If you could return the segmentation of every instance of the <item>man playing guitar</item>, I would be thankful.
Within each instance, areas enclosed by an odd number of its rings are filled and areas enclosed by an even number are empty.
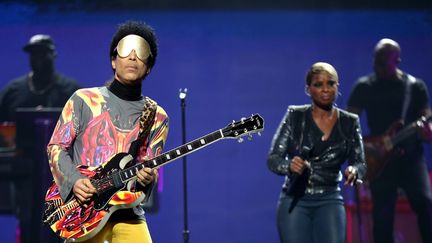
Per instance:
[[[60,195],[63,202],[73,201],[83,207],[81,213],[68,215],[64,221],[71,221],[75,218],[86,219],[93,215],[102,212],[84,210],[93,207],[94,198],[100,196],[105,183],[111,183],[109,180],[96,184],[90,180],[91,175],[82,175],[77,166],[99,167],[103,165],[117,154],[126,153],[133,155],[133,159],[126,162],[135,164],[154,157],[160,154],[164,146],[168,131],[168,117],[164,109],[156,104],[154,115],[147,119],[142,115],[147,109],[143,108],[150,99],[142,95],[142,82],[149,74],[155,63],[157,55],[157,40],[153,29],[145,23],[133,21],[128,21],[119,26],[111,41],[110,52],[110,61],[114,76],[112,82],[106,86],[82,89],[77,90],[67,102],[64,108],[51,138],[48,148],[49,165]],[[82,238],[86,243],[107,242],[113,243],[134,242],[152,243],[143,210],[140,206],[142,192],[149,195],[158,175],[157,170],[146,167],[132,172],[136,179],[127,182],[127,188],[131,193],[121,193],[112,198],[114,206],[122,207],[124,202],[133,201],[133,207],[125,207],[111,214],[109,220],[97,234]],[[76,238],[92,230],[95,224],[89,223],[87,227],[79,227],[75,230],[75,225],[61,221],[53,226],[55,233],[64,230],[69,235],[60,235],[64,238]],[[122,159],[118,164],[120,168],[125,168],[127,164]],[[141,120],[151,120],[151,123],[145,123],[142,127]],[[116,176],[117,180],[115,184],[120,184],[120,179]],[[46,222],[53,219],[47,217]],[[141,130],[149,131],[142,134]],[[95,188],[102,188],[99,192]]]
[[[365,139],[365,150],[368,166],[368,172],[373,204],[373,230],[374,242],[380,243],[394,242],[393,235],[394,213],[399,188],[403,189],[413,210],[417,215],[418,224],[423,242],[432,242],[432,196],[427,167],[423,154],[423,142],[432,142],[432,126],[430,117],[432,113],[429,104],[429,97],[427,87],[423,81],[408,74],[398,68],[400,61],[400,48],[398,43],[393,40],[385,38],[378,42],[374,51],[374,73],[360,78],[355,84],[348,100],[348,110],[360,115],[364,110],[367,116],[367,122],[371,137]]]

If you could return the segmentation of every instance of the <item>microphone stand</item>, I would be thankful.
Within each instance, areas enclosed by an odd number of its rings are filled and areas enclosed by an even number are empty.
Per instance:
[[[188,214],[187,193],[187,163],[186,156],[183,156],[183,185],[184,199],[184,226],[183,235],[184,243],[188,243],[189,242],[189,238],[190,232],[188,228]],[[179,92],[180,103],[181,107],[182,121],[182,144],[186,144],[186,122],[185,115],[186,101],[185,103],[187,92],[187,88],[183,89],[180,89]]]

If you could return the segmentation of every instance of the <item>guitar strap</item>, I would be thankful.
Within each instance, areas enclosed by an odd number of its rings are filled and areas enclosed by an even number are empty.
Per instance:
[[[155,118],[156,111],[157,107],[157,103],[148,97],[144,97],[145,101],[143,110],[139,119],[140,130],[137,139],[133,141],[128,152],[135,159],[137,155],[140,148],[147,139],[150,133],[151,128],[153,125]]]
[[[401,120],[405,122],[406,116],[411,99],[411,88],[412,84],[416,81],[414,77],[408,74],[404,74],[403,77],[404,82],[405,80],[405,88],[404,101],[401,114]]]

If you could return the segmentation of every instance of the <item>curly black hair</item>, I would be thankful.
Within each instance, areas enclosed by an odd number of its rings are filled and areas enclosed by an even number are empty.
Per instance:
[[[126,21],[118,26],[116,33],[113,35],[110,47],[110,62],[115,56],[116,58],[117,53],[115,49],[119,41],[126,36],[132,34],[140,36],[144,38],[148,42],[152,54],[148,58],[148,64],[151,69],[154,65],[156,61],[158,47],[157,38],[154,29],[146,23],[137,21]]]

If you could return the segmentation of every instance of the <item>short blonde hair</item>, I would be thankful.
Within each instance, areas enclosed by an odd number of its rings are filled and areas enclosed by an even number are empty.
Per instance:
[[[312,65],[307,73],[306,78],[306,84],[309,86],[311,84],[312,78],[313,75],[318,74],[324,72],[328,73],[332,78],[334,81],[339,82],[338,75],[336,70],[331,64],[324,62],[317,62]]]

